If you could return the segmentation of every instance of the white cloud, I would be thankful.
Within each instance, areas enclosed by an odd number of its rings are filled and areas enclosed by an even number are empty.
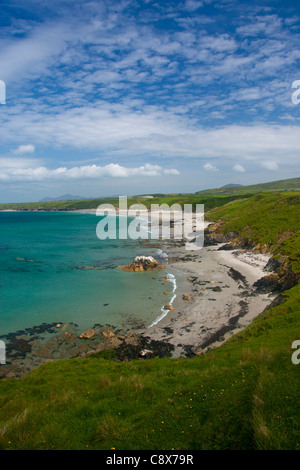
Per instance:
[[[274,161],[265,161],[261,163],[261,167],[268,170],[273,171],[277,171],[279,168],[278,163]]]
[[[225,16],[212,13],[210,18],[203,16],[200,7],[209,1],[185,0],[171,6],[150,2],[146,10],[142,8],[138,16],[133,15],[129,2],[82,2],[83,8],[76,9],[76,2],[72,2],[72,15],[69,14],[70,2],[65,2],[66,9],[60,7],[58,20],[53,22],[48,16],[35,21],[15,18],[15,22],[1,30],[1,78],[8,82],[8,105],[1,108],[0,138],[2,149],[19,147],[10,153],[21,159],[0,159],[2,181],[78,180],[82,178],[176,175],[178,170],[164,168],[163,159],[180,159],[185,172],[193,176],[184,160],[199,159],[198,170],[213,178],[224,176],[224,171],[244,173],[247,168],[255,171],[299,168],[300,133],[296,107],[291,104],[291,77],[295,78],[300,55],[297,32],[280,18],[280,14],[256,16],[249,6],[242,16],[235,2],[224,0],[214,9],[221,8]],[[35,155],[35,146],[48,156],[48,162],[27,158]],[[143,161],[156,161],[163,167],[141,165],[139,158]],[[169,18],[165,28],[157,27],[156,20]],[[290,115],[296,125],[280,125]],[[173,21],[181,22],[180,29],[166,26]],[[232,20],[226,25],[225,5]],[[96,154],[106,155],[104,161],[93,159]],[[147,9],[149,15],[144,22],[142,18]],[[121,163],[107,165],[108,161]],[[81,162],[75,161],[78,154]],[[168,162],[168,167],[177,166]]]
[[[3,169],[25,169],[31,167],[35,167],[40,166],[42,165],[42,161],[37,159],[32,158],[16,157],[0,157],[0,170]]]
[[[2,65],[1,75],[7,83],[16,82],[33,75],[37,75],[43,73],[53,61],[55,56],[61,52],[65,46],[65,42],[70,35],[70,26],[65,24],[45,24],[34,27],[29,35],[18,39],[14,39],[6,42],[0,53],[0,61]]]
[[[189,11],[193,12],[198,9],[204,6],[202,1],[190,0],[186,0],[184,5],[183,8]]]
[[[213,171],[217,171],[219,170],[215,167],[216,166],[209,163],[207,163],[203,165],[203,166],[205,170]]]
[[[34,153],[35,151],[35,146],[31,144],[26,144],[28,145],[21,145],[16,149],[13,152],[13,153],[18,155],[25,154]]]
[[[25,168],[15,168],[17,167],[3,168],[0,172],[0,181],[4,182],[19,181],[34,181],[57,180],[79,180],[103,178],[107,177],[116,178],[123,178],[143,176],[161,176],[165,174],[170,175],[178,175],[179,171],[175,169],[164,169],[158,165],[146,164],[139,167],[130,168],[111,163],[105,166],[89,165],[69,168],[61,167],[54,169],[49,169],[45,167]]]
[[[246,171],[244,167],[245,166],[243,166],[240,164],[236,164],[235,166],[234,164],[233,170],[237,171],[238,172],[242,173]]]
[[[216,162],[224,159],[239,160],[240,165],[249,160],[260,162],[274,161],[280,164],[299,165],[300,132],[298,125],[278,125],[270,124],[240,125],[236,124],[220,126],[216,128],[204,128],[190,118],[154,107],[144,106],[143,111],[137,111],[131,108],[127,102],[113,105],[98,101],[94,107],[88,107],[69,109],[56,109],[56,113],[43,114],[38,112],[20,112],[8,115],[0,130],[1,144],[10,143],[18,133],[20,139],[33,142],[37,145],[50,146],[54,149],[62,148],[101,152],[113,161],[117,154],[118,159],[133,157],[184,158],[212,158]],[[18,152],[24,147],[20,145]]]

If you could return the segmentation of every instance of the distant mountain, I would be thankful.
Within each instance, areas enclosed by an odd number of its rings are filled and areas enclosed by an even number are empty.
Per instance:
[[[40,200],[39,202],[59,201],[65,201],[78,200],[82,200],[89,199],[85,197],[68,194],[64,194],[64,195],[57,197],[46,197]]]
[[[219,189],[223,189],[237,187],[241,187],[244,185],[238,184],[228,184],[223,186]]]
[[[238,185],[231,185],[223,186],[223,188],[219,188],[204,190],[196,192],[196,194],[204,196],[214,194],[214,195],[221,194],[227,194],[225,195],[234,194],[254,194],[259,192],[272,191],[300,191],[300,177],[294,178],[274,181],[270,182],[244,186]]]

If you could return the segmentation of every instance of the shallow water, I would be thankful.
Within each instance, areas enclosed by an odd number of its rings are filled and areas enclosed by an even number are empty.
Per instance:
[[[100,219],[98,215],[62,212],[0,212],[1,231],[0,236],[0,297],[0,335],[45,323],[58,322],[74,322],[83,330],[97,324],[109,324],[117,328],[146,327],[162,315],[162,306],[174,299],[176,280],[172,282],[162,282],[162,277],[168,274],[166,270],[139,273],[127,272],[117,269],[117,265],[130,264],[136,255],[150,255],[156,257],[162,255],[158,248],[148,247],[135,241],[111,240],[99,240],[96,235],[96,226]]]

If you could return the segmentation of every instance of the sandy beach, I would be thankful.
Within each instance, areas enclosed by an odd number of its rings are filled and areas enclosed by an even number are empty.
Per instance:
[[[162,290],[167,289],[169,295],[167,303],[171,303],[174,310],[162,310],[153,325],[144,329],[135,329],[134,332],[155,341],[163,341],[171,344],[174,348],[172,355],[176,357],[192,354],[200,354],[211,348],[218,347],[233,335],[250,324],[255,317],[262,312],[276,295],[257,293],[252,286],[256,281],[267,274],[264,269],[271,256],[243,250],[222,250],[223,243],[213,246],[205,246],[200,249],[193,249],[192,239],[198,234],[195,230],[204,229],[209,226],[210,222],[204,222],[204,215],[197,214],[197,226],[195,214],[189,221],[191,233],[182,240],[164,240],[161,244],[161,257],[160,262],[166,266],[166,270],[173,279],[166,280],[162,274]],[[157,235],[159,231],[159,225],[168,231],[171,219],[171,235],[174,230],[180,231],[183,226],[182,212],[154,211],[148,212],[149,236],[157,243]],[[82,209],[74,212],[96,214],[96,209]],[[140,216],[141,225],[146,224],[145,216]],[[117,209],[108,213],[119,215]]]
[[[140,333],[154,340],[166,341],[174,346],[173,356],[177,357],[189,354],[200,354],[209,349],[219,346],[234,334],[243,329],[252,322],[255,317],[262,312],[275,297],[275,295],[257,293],[253,287],[253,283],[267,274],[264,269],[270,257],[262,254],[257,254],[243,250],[222,250],[224,243],[213,246],[205,246],[201,249],[187,250],[183,243],[166,243],[162,247],[168,261],[166,265],[167,271],[177,277],[185,277],[187,282],[175,291],[176,297],[172,304],[174,310],[168,311],[162,320]],[[210,222],[205,222],[206,228]]]

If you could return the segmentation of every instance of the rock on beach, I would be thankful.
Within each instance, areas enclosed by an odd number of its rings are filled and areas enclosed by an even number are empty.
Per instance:
[[[125,271],[132,271],[136,272],[143,271],[147,271],[160,269],[164,269],[166,267],[164,266],[159,264],[153,257],[149,256],[138,256],[136,257],[135,257],[132,263],[128,265],[123,266],[119,266],[119,268]]]

